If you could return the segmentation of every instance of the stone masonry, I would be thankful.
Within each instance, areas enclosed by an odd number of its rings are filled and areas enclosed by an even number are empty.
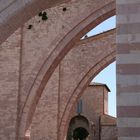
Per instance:
[[[72,140],[72,135],[75,128],[81,127],[85,128],[89,133],[89,137],[86,139],[91,140],[117,140],[117,135],[116,118],[112,117],[108,115],[108,95],[110,91],[107,85],[99,83],[90,83],[90,84],[85,90],[81,97],[78,100],[73,108],[73,112],[71,112],[69,119],[70,119],[69,124],[68,132],[67,133],[67,140]],[[83,125],[84,122],[82,121],[81,117],[85,117],[85,120],[86,118],[88,122],[88,126]],[[79,118],[79,122],[75,120],[74,122],[71,121],[75,119],[73,118]]]
[[[111,46],[112,42],[107,41],[110,37],[108,32],[105,36],[109,36],[105,40],[105,42],[111,44],[106,46],[109,47],[104,55],[101,56],[103,58],[97,57],[98,61],[95,61],[93,65],[89,65],[87,69],[85,64],[79,66],[83,67],[81,70],[85,69],[80,77],[79,77],[76,82],[73,78],[71,82],[72,85],[74,80],[79,86],[73,85],[70,86],[69,96],[65,95],[68,89],[64,89],[65,85],[65,80],[67,77],[71,77],[71,74],[63,73],[65,70],[66,61],[61,62],[61,61],[68,52],[79,40],[85,33],[100,23],[107,18],[115,14],[115,5],[113,0],[106,0],[106,2],[97,2],[97,0],[82,0],[82,4],[80,0],[76,0],[61,4],[41,12],[47,12],[48,20],[44,22],[38,15],[34,17],[24,24],[12,35],[0,46],[4,50],[0,52],[1,62],[2,67],[0,70],[3,76],[0,82],[2,87],[8,83],[6,79],[11,77],[10,74],[11,73],[14,79],[7,85],[11,85],[14,90],[11,90],[11,88],[1,88],[1,96],[5,95],[6,99],[2,99],[2,106],[0,106],[1,113],[0,117],[1,121],[1,126],[7,126],[5,127],[1,127],[1,131],[0,135],[1,139],[20,139],[24,139],[27,130],[30,128],[34,114],[39,102],[41,96],[45,91],[48,81],[55,70],[57,66],[59,70],[62,69],[61,78],[62,78],[61,83],[59,90],[61,89],[61,95],[58,96],[58,101],[61,105],[53,108],[60,112],[59,113],[57,121],[55,128],[57,127],[57,134],[56,138],[61,140],[62,133],[67,123],[65,121],[68,117],[68,110],[72,108],[72,104],[80,93],[76,92],[83,91],[78,83],[87,72],[89,72],[88,76],[96,74],[107,65],[115,59],[115,52],[113,51]],[[9,116],[5,114],[8,113],[12,106],[14,107],[13,114],[11,111]],[[5,60],[9,60],[7,63],[12,65],[8,68],[3,58],[4,56]],[[87,85],[86,79],[84,79],[80,82],[85,86]],[[74,63],[72,64],[68,71],[77,66]],[[18,49],[15,53],[17,54],[12,56],[12,52]],[[83,52],[79,58],[81,59],[83,53],[86,57],[86,53]],[[11,51],[5,53],[8,47]],[[10,93],[14,94],[14,100],[12,96],[7,96],[12,94]],[[66,7],[66,12],[62,9]],[[12,71],[17,75],[15,77]],[[97,36],[94,41],[98,40]],[[73,61],[69,61],[70,65]],[[94,70],[90,69],[94,66]],[[78,70],[75,74],[79,74]],[[2,121],[4,117],[6,121]],[[102,46],[105,43],[101,42]],[[13,99],[13,104],[10,103]],[[72,101],[69,105],[69,100]],[[60,62],[63,64],[59,66]],[[110,39],[113,41],[116,39]],[[103,60],[105,58],[107,62]],[[10,119],[11,123],[8,123]],[[99,50],[100,54],[102,52]],[[13,46],[15,49],[12,49]],[[11,23],[11,27],[13,26]],[[77,59],[76,57],[73,59]],[[96,64],[99,63],[100,65]],[[57,93],[56,96],[57,99]]]
[[[65,136],[68,125],[69,114],[77,100],[94,77],[103,69],[108,65],[115,60],[116,54],[115,46],[117,41],[117,90],[118,128],[118,136],[119,140],[139,140],[140,136],[139,132],[140,128],[139,111],[139,40],[139,27],[140,23],[139,18],[139,11],[140,0],[64,0],[7,0],[0,0],[0,74],[1,72],[0,84],[0,139],[5,140],[24,140],[28,131],[33,129],[32,134],[36,131],[35,125],[39,125],[43,129],[38,130],[40,140],[41,139],[53,139],[62,140]],[[114,30],[88,39],[80,40],[86,33],[108,18],[116,14],[117,14],[117,38],[115,35]],[[48,19],[43,21],[38,12],[46,12]],[[43,111],[47,117],[39,123],[37,123],[44,113],[38,114],[39,111]],[[52,133],[52,135],[48,135],[47,131]],[[46,110],[50,112],[50,116],[46,111]],[[52,94],[48,91],[52,90]],[[53,104],[50,104],[51,100]],[[43,128],[47,130],[45,132]]]
[[[118,51],[117,60],[117,85],[118,93],[117,97],[118,103],[117,101],[118,117],[118,140],[139,140],[140,138],[140,132],[139,134],[140,128],[140,78],[140,47],[139,49],[140,43],[140,1],[138,0],[117,0],[117,28],[118,26],[117,33],[117,53]]]

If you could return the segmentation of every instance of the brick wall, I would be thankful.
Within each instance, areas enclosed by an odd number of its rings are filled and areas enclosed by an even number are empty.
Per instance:
[[[139,78],[140,74],[140,40],[140,8],[139,10],[140,5],[140,1],[138,0],[116,0],[117,4],[117,28],[118,26],[117,33],[117,93],[118,125],[118,140],[139,140],[140,138],[140,112],[139,114],[140,108],[140,101],[139,103],[140,95],[140,82]]]

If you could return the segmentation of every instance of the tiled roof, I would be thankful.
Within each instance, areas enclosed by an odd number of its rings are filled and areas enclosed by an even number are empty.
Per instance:
[[[108,91],[111,92],[109,88],[106,84],[102,83],[91,82],[89,85],[92,86],[105,86]]]

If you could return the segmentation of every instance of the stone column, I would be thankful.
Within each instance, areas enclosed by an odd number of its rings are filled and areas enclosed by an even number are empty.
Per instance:
[[[140,140],[140,0],[116,0],[117,6],[117,94],[118,124],[118,140]]]

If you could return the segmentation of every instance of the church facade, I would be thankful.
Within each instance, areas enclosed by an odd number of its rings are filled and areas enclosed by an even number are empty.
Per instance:
[[[80,98],[77,103],[73,108],[73,111],[70,118],[69,126],[66,140],[117,140],[117,129],[116,118],[112,117],[113,116],[108,115],[108,95],[110,91],[107,85],[99,83],[91,83],[86,89],[83,94]]]
[[[95,76],[108,65],[116,60],[117,72],[116,71],[117,81],[117,124],[118,140],[140,140],[140,100],[140,43],[140,0],[54,0],[56,1],[48,0],[0,0],[0,140],[25,140],[28,136],[32,140],[62,140],[66,137],[69,124],[70,116],[72,113],[73,107]],[[116,15],[116,29],[105,32],[89,38],[81,39],[88,32],[107,19]]]

